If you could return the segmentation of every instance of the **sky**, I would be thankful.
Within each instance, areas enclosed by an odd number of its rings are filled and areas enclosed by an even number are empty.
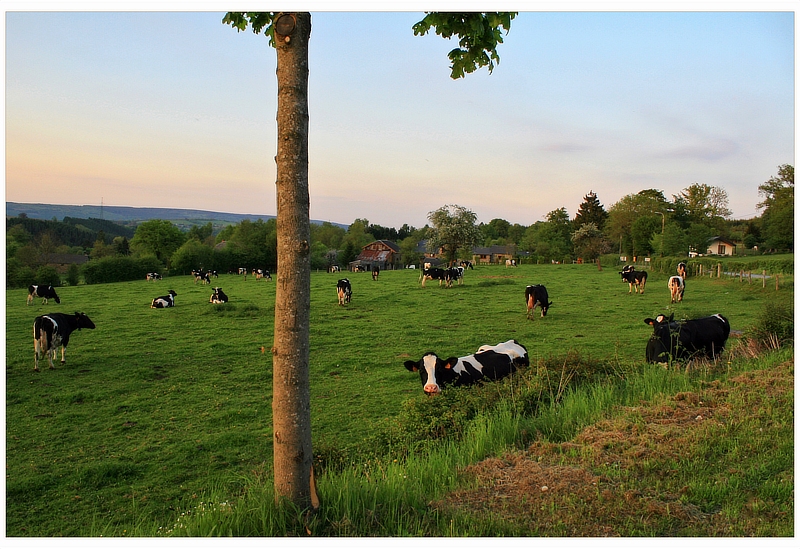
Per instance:
[[[415,37],[411,26],[424,16],[425,4],[313,4],[309,62],[309,183],[312,219],[348,224],[358,217],[386,227],[425,226],[428,213],[450,203],[467,207],[485,224],[495,218],[528,226],[563,206],[573,218],[586,194],[593,190],[607,210],[622,197],[647,189],[658,189],[670,200],[695,182],[725,189],[735,219],[757,217],[758,186],[777,173],[779,165],[795,163],[795,2],[766,2],[756,11],[724,11],[749,5],[720,2],[679,4],[637,3],[638,12],[626,11],[632,4],[563,3],[553,12],[552,3],[506,3],[520,12],[498,50],[501,60],[490,75],[486,69],[452,81],[446,53],[458,44],[434,35]],[[276,57],[265,37],[238,31],[221,22],[227,7],[219,2],[113,3],[32,2],[4,2],[6,201],[199,209],[250,214],[275,215]],[[671,5],[684,6],[695,11],[671,11]]]

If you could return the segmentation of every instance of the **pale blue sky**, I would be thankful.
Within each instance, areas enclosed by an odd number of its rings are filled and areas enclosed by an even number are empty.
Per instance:
[[[415,37],[410,27],[423,16],[421,12],[312,12],[309,94],[311,218],[350,224],[357,216],[383,226],[425,225],[427,213],[449,203],[468,207],[485,223],[497,217],[528,226],[561,206],[574,216],[585,194],[593,189],[607,209],[624,195],[655,187],[670,198],[695,182],[724,187],[735,218],[757,216],[758,185],[775,175],[780,164],[795,164],[794,12],[522,12],[499,49],[501,62],[490,76],[485,69],[456,82],[450,79],[446,53],[456,45],[437,36]],[[5,12],[6,83],[6,197],[7,201],[196,208],[230,212],[275,214],[276,58],[264,37],[237,31],[221,23],[225,8],[212,12]]]

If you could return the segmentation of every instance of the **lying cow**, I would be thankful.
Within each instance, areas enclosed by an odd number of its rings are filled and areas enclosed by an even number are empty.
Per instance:
[[[39,371],[38,364],[40,356],[47,355],[50,369],[54,369],[53,363],[58,347],[61,346],[61,364],[65,364],[65,351],[72,332],[83,328],[94,329],[96,325],[83,313],[74,312],[74,314],[52,313],[36,317],[34,322],[33,329],[35,360],[34,370]]]
[[[635,271],[632,266],[626,266],[618,273],[622,276],[622,281],[629,283],[629,295],[633,289],[634,292],[643,294],[647,280],[647,272],[643,271]]]
[[[46,304],[49,299],[54,299],[58,305],[60,303],[60,299],[57,295],[53,287],[49,285],[30,285],[27,291],[29,291],[26,304],[29,305],[35,297],[42,297],[42,304]]]
[[[527,307],[527,318],[531,318],[537,305],[541,308],[541,318],[546,316],[550,306],[554,303],[550,300],[545,286],[540,284],[526,286],[525,299]]]
[[[478,354],[487,351],[495,351],[495,352],[509,355],[516,366],[520,367],[529,365],[529,359],[526,347],[515,340],[513,339],[494,345],[482,345],[477,351]]]
[[[154,272],[150,273],[147,273],[146,278],[147,282],[148,281],[162,280],[162,276],[158,273]]]
[[[645,323],[651,325],[654,329],[646,348],[646,359],[650,363],[689,359],[699,356],[714,359],[724,351],[724,347],[730,332],[729,320],[720,314],[692,320],[674,321],[674,313],[667,317],[662,314],[653,319],[649,318],[644,319]]]
[[[500,353],[493,350],[488,350],[459,358],[453,357],[443,360],[432,352],[427,352],[419,361],[405,361],[404,365],[410,372],[419,372],[424,391],[428,396],[440,393],[443,387],[448,385],[457,386],[471,385],[482,380],[494,381],[507,376],[516,371],[517,365],[510,354]]]
[[[341,305],[347,304],[351,301],[352,291],[351,283],[347,278],[338,280],[337,284],[337,288],[338,304]]]
[[[211,303],[228,303],[228,296],[223,292],[221,287],[215,287],[209,301]]]
[[[670,291],[671,297],[671,304],[677,302],[681,302],[683,298],[685,286],[684,283],[684,279],[680,276],[672,276],[668,281],[668,287]]]
[[[158,297],[153,299],[151,304],[151,308],[161,308],[174,307],[174,297],[178,294],[173,290],[169,290],[167,295]]]

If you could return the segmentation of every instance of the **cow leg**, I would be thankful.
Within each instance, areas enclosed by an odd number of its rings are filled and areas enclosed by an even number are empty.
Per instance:
[[[34,351],[35,349],[34,356],[35,360],[34,371],[39,371],[38,364],[40,353],[40,343],[38,339],[34,339]]]
[[[64,345],[62,345],[61,350],[61,363],[62,365],[66,364],[65,356],[65,352],[66,346]]]

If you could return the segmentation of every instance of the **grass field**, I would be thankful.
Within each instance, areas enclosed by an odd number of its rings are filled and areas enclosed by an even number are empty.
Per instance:
[[[120,536],[144,522],[174,515],[209,490],[233,494],[251,479],[268,475],[271,467],[271,352],[275,283],[224,274],[211,283],[227,292],[231,302],[220,306],[207,303],[212,290],[186,277],[103,285],[59,288],[60,303],[25,305],[26,290],[8,290],[6,296],[6,370],[7,536],[87,535],[98,530]],[[717,313],[727,315],[735,332],[746,331],[768,300],[793,301],[793,278],[783,279],[781,289],[714,278],[687,279],[685,302],[670,306],[665,274],[651,273],[644,295],[629,295],[616,270],[586,265],[544,265],[513,268],[481,267],[466,273],[464,285],[446,289],[428,281],[426,289],[420,286],[417,271],[384,271],[377,282],[367,273],[346,273],[353,285],[353,300],[348,306],[337,306],[335,288],[339,274],[312,274],[311,361],[312,420],[315,447],[344,449],[357,446],[392,420],[409,399],[423,400],[419,377],[406,371],[402,363],[432,349],[442,356],[470,354],[480,346],[514,338],[527,346],[532,360],[575,353],[622,368],[641,365],[650,328],[642,320],[667,311],[682,319]],[[35,315],[58,311],[87,313],[98,327],[72,336],[65,365],[33,372],[32,326]],[[523,294],[526,284],[545,283],[554,304],[545,318],[526,319]],[[177,291],[175,309],[149,309],[150,301],[170,289]]]

